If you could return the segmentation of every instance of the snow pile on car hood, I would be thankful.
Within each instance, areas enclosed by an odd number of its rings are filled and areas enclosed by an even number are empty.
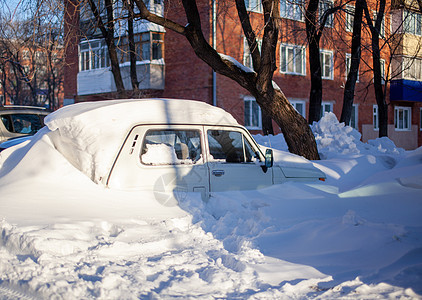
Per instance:
[[[202,124],[225,125],[238,125],[237,121],[228,113],[221,109],[199,101],[168,99],[144,99],[140,100],[121,100],[90,102],[80,103],[64,107],[46,117],[45,123],[51,131],[49,135],[54,145],[72,164],[95,182],[100,182],[103,177],[107,176],[114,160],[130,129],[137,124]]]

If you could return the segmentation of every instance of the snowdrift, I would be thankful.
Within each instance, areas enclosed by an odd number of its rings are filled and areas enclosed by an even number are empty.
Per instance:
[[[176,207],[163,207],[149,193],[112,191],[94,183],[58,150],[51,133],[60,128],[60,134],[69,134],[69,142],[60,146],[71,154],[83,136],[68,124],[55,124],[54,119],[29,142],[0,153],[0,299],[123,299],[223,298],[228,299],[331,299],[336,298],[359,299],[387,298],[422,299],[422,148],[407,152],[397,148],[388,139],[379,139],[363,144],[353,129],[341,124],[329,114],[313,126],[323,161],[310,162],[327,174],[327,182],[305,183],[292,182],[256,191],[215,193],[206,203],[193,194],[187,194]],[[99,153],[78,163],[89,165],[94,162],[98,171],[109,158]],[[272,145],[284,151],[282,135],[269,138]],[[86,120],[82,117],[79,124],[92,124],[93,119]],[[267,139],[257,136],[259,143],[269,143]]]

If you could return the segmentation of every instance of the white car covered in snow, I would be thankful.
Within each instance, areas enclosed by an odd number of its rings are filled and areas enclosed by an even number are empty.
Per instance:
[[[83,103],[67,106],[48,116],[45,121],[50,131],[48,134],[56,149],[60,152],[76,167],[96,182],[115,189],[134,190],[152,190],[159,199],[161,194],[166,202],[169,193],[200,192],[205,200],[211,192],[256,189],[282,183],[288,180],[316,180],[325,178],[325,174],[304,159],[285,152],[273,154],[272,150],[258,145],[247,130],[242,126],[228,113],[221,109],[199,101],[167,99],[143,99],[141,100],[121,100]]]

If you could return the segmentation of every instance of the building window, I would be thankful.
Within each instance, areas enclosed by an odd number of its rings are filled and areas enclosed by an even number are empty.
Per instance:
[[[251,69],[253,69],[253,65],[252,56],[250,52],[249,46],[246,38],[244,38],[244,50],[243,61],[243,65],[250,68]],[[263,41],[259,39],[257,42],[259,50],[261,50],[262,42]]]
[[[320,22],[321,22],[325,12],[330,9],[333,8],[333,1],[329,0],[321,0],[319,3],[319,10]],[[333,14],[330,14],[327,18],[325,25],[325,26],[330,27],[332,27],[334,18],[333,19]]]
[[[333,110],[333,103],[329,102],[324,102],[324,100],[321,104],[321,110],[320,117],[322,118],[326,112],[329,113],[327,112],[332,112]]]
[[[381,80],[382,84],[385,84],[386,77],[385,74],[386,76],[385,71],[385,61],[384,59],[380,59],[381,75]]]
[[[347,125],[354,128],[354,129],[358,129],[358,106],[355,104],[353,104],[351,113],[351,117],[349,123]]]
[[[378,105],[373,105],[373,126],[374,130],[379,130],[379,122],[378,109]]]
[[[104,40],[92,40],[90,41],[85,41],[80,44],[79,49],[79,61],[80,71],[83,71],[104,68],[110,66],[108,54],[107,47]]]
[[[304,21],[304,1],[302,0],[281,0],[280,5],[280,17],[300,21]]]
[[[22,53],[22,59],[24,60],[28,60],[30,59],[30,55],[29,50],[23,50]]]
[[[345,10],[346,15],[345,20],[345,25],[346,31],[351,32],[353,31],[354,17],[355,12],[355,8],[354,6],[346,5],[346,12]]]
[[[305,119],[306,117],[306,102],[302,100],[289,100],[291,104],[299,114],[301,114]]]
[[[385,36],[385,19],[382,15],[383,18],[382,19],[379,35],[380,38],[384,38]],[[376,11],[373,11],[373,24],[375,27],[375,23],[378,17],[378,15]]]
[[[323,79],[333,79],[333,52],[324,50],[321,50],[320,53],[321,70],[321,74]]]
[[[404,32],[416,35],[422,35],[422,18],[421,14],[414,12],[408,11],[404,11]]]
[[[281,54],[280,55],[280,62],[281,64],[280,69],[281,73],[295,74],[300,75],[305,75],[306,60],[306,56],[305,47],[294,45],[288,45],[282,44],[280,47]]]
[[[420,108],[420,131],[422,131],[422,108]]]
[[[45,94],[37,94],[36,97],[38,106],[39,105],[44,105],[46,103],[47,97]]]
[[[395,129],[398,131],[406,131],[411,130],[411,108],[409,107],[401,107],[397,106],[396,108],[395,106]]]
[[[82,71],[110,67],[110,62],[107,47],[104,40],[91,40],[89,41],[85,41],[80,44],[80,70]],[[136,61],[149,61],[162,59],[164,50],[164,34],[159,32],[143,32],[145,33],[136,34],[134,37],[136,57]],[[130,62],[130,55],[128,41],[128,37],[120,37],[116,40],[116,44],[119,63]]]
[[[146,32],[134,35],[136,58],[137,61],[148,61],[157,60],[163,58],[164,42],[164,34],[157,32]],[[119,59],[120,63],[129,62],[130,60],[130,54],[128,40],[126,37],[120,37],[118,46]]]
[[[263,11],[261,0],[245,0],[245,4],[247,11],[256,12],[258,13],[262,13]]]
[[[244,117],[245,127],[248,129],[262,129],[261,110],[254,97],[245,97],[244,100]]]
[[[351,54],[347,53],[346,54],[346,65],[345,63],[346,68],[346,72],[345,77],[347,78],[350,71],[351,61]],[[359,72],[358,70],[357,77],[357,83],[359,80]]]
[[[408,57],[403,57],[403,62],[402,66],[403,70],[403,77],[406,79],[422,81],[422,59],[418,58]]]

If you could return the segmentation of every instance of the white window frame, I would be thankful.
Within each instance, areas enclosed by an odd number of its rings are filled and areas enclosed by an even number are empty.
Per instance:
[[[358,104],[353,104],[352,107],[352,111],[351,118],[348,124],[347,125],[353,128],[358,130],[358,119],[359,121],[358,114]]]
[[[345,72],[345,78],[347,79],[350,69],[351,61],[351,55],[350,53],[346,53],[345,62],[346,69]],[[355,82],[359,82],[359,68],[358,70],[357,77],[357,81]]]
[[[378,105],[374,104],[376,105],[373,105],[373,127],[374,131],[378,131],[379,129],[379,114]]]
[[[299,114],[301,114],[305,119],[306,117],[306,101],[304,100],[289,100],[289,101],[291,104]],[[299,103],[302,107],[303,108],[301,112],[298,108],[298,105]]]
[[[37,94],[36,97],[37,100],[37,104],[42,105],[44,105],[45,104],[47,99],[47,95],[43,94]]]
[[[422,106],[420,109],[420,131],[422,131]]]
[[[403,78],[406,79],[413,80],[422,81],[422,58],[418,58],[410,57],[403,56],[403,61],[401,65],[402,65]]]
[[[322,79],[334,80],[334,68],[333,66],[334,62],[333,55],[333,51],[327,50],[320,50],[321,73]],[[326,74],[326,67],[329,67],[329,74]]]
[[[22,59],[25,60],[29,60],[30,58],[30,54],[29,50],[26,49],[22,51]]]
[[[403,10],[403,16],[402,16],[404,21],[403,24],[403,30],[405,33],[414,34],[412,35],[422,36],[422,14],[407,10]]]
[[[280,3],[280,14],[281,18],[284,18],[299,21],[304,21],[304,0],[281,0]]]
[[[97,39],[91,40],[84,41],[79,44],[79,72],[105,68],[110,67],[110,62],[109,60],[107,47],[103,39]],[[85,45],[86,49],[82,49]],[[93,45],[99,45],[94,47]]]
[[[385,37],[385,14],[382,19],[380,31],[379,36],[380,39]],[[377,11],[373,11],[373,26],[375,26],[375,23],[377,19],[378,15]]]
[[[244,121],[245,127],[249,130],[261,130],[262,128],[262,115],[260,106],[256,103],[256,99],[254,97],[250,96],[245,96],[243,100],[244,100],[244,110],[245,108],[244,115]],[[255,102],[257,109],[258,107],[258,126],[252,126],[254,119],[253,109],[253,105]],[[249,120],[246,120],[246,109],[250,110],[249,111]]]
[[[297,75],[306,76],[306,48],[303,46],[287,44],[280,44],[280,73],[285,74]],[[297,59],[301,59],[301,70],[297,70]],[[293,71],[289,71],[289,65],[292,64]],[[289,59],[289,53],[293,54],[292,55],[291,59]],[[282,52],[284,48],[284,53]]]
[[[244,46],[243,65],[253,70],[253,66],[252,55],[250,51],[247,39],[244,37],[243,41]],[[257,39],[257,42],[259,50],[261,51],[262,44],[262,40],[261,39]]]
[[[394,120],[395,130],[398,131],[411,131],[411,107],[395,106],[394,109]],[[400,120],[400,112],[404,113],[403,114],[403,120]],[[407,121],[406,123],[406,118],[405,116],[407,113]]]
[[[355,7],[351,5],[346,5],[346,9],[345,14],[346,14],[345,19],[345,30],[348,32],[353,32],[354,17],[355,11]]]
[[[334,2],[331,0],[320,0],[319,3],[319,14],[320,22],[322,21],[322,17],[324,12],[329,9],[333,7],[334,7]],[[325,27],[333,27],[334,21],[334,15],[332,14],[330,14],[327,19],[326,24],[325,22]]]
[[[323,117],[325,112],[333,112],[333,102],[323,101],[321,103],[321,118]],[[329,110],[327,111],[326,109],[328,106]]]
[[[245,2],[246,10],[249,11],[258,13],[262,13],[263,11],[262,3],[261,0],[245,0]]]
[[[385,61],[384,59],[380,59],[381,72],[381,76],[382,80],[381,79],[382,84],[385,84],[385,80],[386,76],[384,75],[386,75],[385,68]]]

